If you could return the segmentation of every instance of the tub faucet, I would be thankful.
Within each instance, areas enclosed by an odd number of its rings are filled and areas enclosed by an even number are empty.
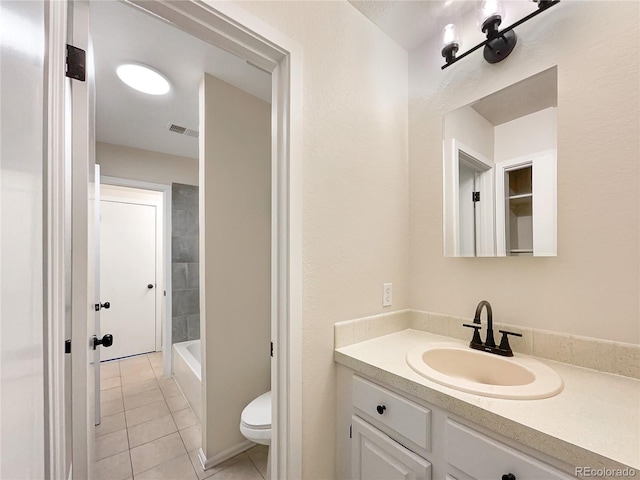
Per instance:
[[[469,346],[474,349],[496,354],[503,356],[514,356],[508,341],[508,335],[521,337],[521,334],[504,330],[499,330],[502,335],[502,339],[500,345],[496,346],[494,338],[493,327],[492,309],[490,303],[483,299],[477,306],[472,324],[462,324],[466,327],[474,329],[473,337]],[[483,343],[479,333],[481,326],[481,315],[483,308],[486,308],[487,314],[487,330],[485,340]]]

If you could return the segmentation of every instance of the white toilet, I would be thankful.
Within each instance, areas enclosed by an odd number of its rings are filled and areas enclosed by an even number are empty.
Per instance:
[[[261,395],[248,404],[241,413],[240,432],[249,440],[259,444],[270,446],[271,438],[271,414],[272,410],[271,395],[271,390]],[[267,478],[269,478],[270,468],[270,449],[269,447],[267,458]]]

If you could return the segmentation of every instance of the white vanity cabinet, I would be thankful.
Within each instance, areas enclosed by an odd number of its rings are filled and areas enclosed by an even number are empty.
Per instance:
[[[338,388],[338,432],[349,432],[346,439],[338,437],[338,478],[364,480],[428,480],[432,479],[463,480],[567,480],[576,478],[544,462],[561,463],[509,440],[501,441],[480,432],[480,428],[459,419],[441,408],[429,405],[420,400],[416,401],[361,377],[344,368],[339,375]]]

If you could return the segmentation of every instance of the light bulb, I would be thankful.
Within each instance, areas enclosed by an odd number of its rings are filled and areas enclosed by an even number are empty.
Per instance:
[[[449,24],[444,27],[442,32],[441,45],[441,50],[442,56],[446,58],[447,63],[455,58],[455,54],[459,49],[461,44],[456,28],[454,24]]]
[[[448,24],[443,28],[442,34],[441,47],[443,48],[452,44],[455,43],[459,45],[459,39],[456,28],[454,24]]]
[[[478,19],[478,24],[484,33],[488,30],[493,31],[497,31],[503,17],[503,9],[498,0],[483,0],[481,4]]]

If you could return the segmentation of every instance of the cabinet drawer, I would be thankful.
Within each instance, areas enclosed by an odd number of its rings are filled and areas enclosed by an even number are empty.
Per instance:
[[[447,437],[446,453],[448,463],[476,479],[498,479],[511,472],[517,480],[567,480],[576,478],[564,473],[518,451],[500,443],[452,420],[448,419],[446,426]]]
[[[394,438],[400,436],[400,440],[407,439],[424,451],[430,452],[431,411],[392,392],[354,375],[352,386],[352,400],[357,414],[364,418],[385,431]]]

